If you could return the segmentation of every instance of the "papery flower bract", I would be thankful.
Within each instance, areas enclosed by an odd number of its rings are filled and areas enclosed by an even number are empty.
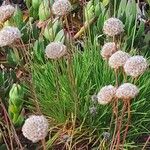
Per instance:
[[[144,73],[148,65],[146,59],[142,56],[134,56],[130,58],[126,61],[126,62],[124,66],[124,70],[126,74],[131,76],[135,78],[139,76]]]
[[[97,109],[94,105],[93,107],[90,107],[89,110],[91,115],[95,116],[97,113]]]
[[[28,139],[32,141],[34,143],[38,142],[38,141],[43,139],[47,136],[48,130],[48,123],[47,119],[43,116],[42,115],[40,116],[33,115],[31,116],[27,119],[26,120],[22,128],[23,135]]]
[[[48,45],[47,46],[45,52],[47,57],[51,59],[58,59],[62,57],[67,54],[67,49],[65,45],[63,43],[59,42],[52,42]]]
[[[116,92],[116,96],[117,98],[126,99],[130,99],[135,98],[135,97],[139,92],[139,90],[136,85],[129,83],[125,83],[123,84],[118,88]]]
[[[110,85],[106,86],[104,86],[98,93],[97,95],[98,103],[104,105],[105,105],[111,102],[111,101],[115,96],[116,92],[116,88],[114,86]]]
[[[123,66],[125,63],[130,57],[131,56],[127,53],[122,51],[118,51],[114,53],[109,59],[109,65],[111,68],[118,69],[118,68]]]
[[[117,48],[115,43],[113,42],[108,42],[107,44],[106,42],[102,48],[101,52],[101,56],[105,59],[108,59],[111,55],[117,51]]]
[[[55,15],[59,16],[63,16],[70,12],[72,8],[72,7],[71,3],[67,0],[59,0],[55,1],[52,7],[52,10]]]
[[[110,18],[104,22],[103,30],[104,34],[105,34],[112,37],[120,34],[125,30],[123,29],[124,27],[123,23],[118,19],[116,18]]]
[[[93,94],[95,95],[92,95],[91,99],[93,103],[97,103],[97,95]]]
[[[103,132],[102,134],[105,140],[109,140],[110,139],[110,135],[112,135],[108,132]]]
[[[2,5],[0,8],[0,22],[2,22],[2,23],[9,19],[13,14],[15,12],[15,8],[11,5]]]
[[[7,26],[8,27],[4,27],[1,31],[0,29],[0,47],[7,46],[12,44],[17,40],[21,38],[21,33],[19,29],[15,27]]]

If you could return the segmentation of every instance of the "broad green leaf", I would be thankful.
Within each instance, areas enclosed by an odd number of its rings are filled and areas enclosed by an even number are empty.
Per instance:
[[[54,41],[55,41],[59,42],[57,41],[62,42],[64,41],[64,30],[63,29],[59,31],[56,36]]]

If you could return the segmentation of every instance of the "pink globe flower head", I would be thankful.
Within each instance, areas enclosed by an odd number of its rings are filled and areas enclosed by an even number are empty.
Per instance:
[[[34,143],[35,143],[43,139],[45,139],[46,135],[47,137],[48,129],[48,123],[47,119],[43,116],[42,115],[40,116],[33,115],[31,116],[27,119],[26,120],[22,128],[22,132],[25,137],[30,140]]]
[[[129,83],[125,83],[123,84],[117,89],[116,93],[116,97],[121,99],[128,100],[135,98],[139,92],[139,90],[136,85]]]
[[[142,56],[134,56],[130,58],[126,61],[126,62],[124,66],[124,70],[126,74],[135,78],[143,74],[147,68],[148,65],[146,59]]]
[[[21,33],[19,29],[15,27],[7,26],[8,27],[4,27],[1,31],[0,29],[0,47],[7,46],[11,45],[12,44],[16,41],[21,38]]]
[[[47,57],[51,59],[54,59],[55,60],[60,58],[66,55],[67,53],[67,49],[65,45],[63,43],[59,42],[52,42],[48,45],[47,46],[45,52]]]
[[[119,19],[115,18],[110,18],[104,22],[103,30],[104,34],[105,34],[111,37],[121,34],[123,31],[124,33],[124,25],[123,24]]]
[[[2,5],[0,8],[0,22],[2,23],[9,19],[13,14],[15,12],[15,8],[11,5]]]
[[[98,103],[102,105],[106,105],[106,104],[110,103],[115,96],[116,92],[116,88],[114,86],[110,85],[106,86],[105,86],[98,92],[97,97]]]
[[[117,51],[117,48],[115,43],[113,42],[107,42],[109,43],[105,43],[103,47],[102,46],[101,55],[102,57],[107,60],[107,58],[108,60],[110,56]]]
[[[115,52],[109,59],[109,65],[111,68],[118,69],[119,67],[123,67],[123,66],[125,63],[130,57],[131,56],[127,53],[119,50],[120,51]]]
[[[58,16],[63,16],[67,14],[71,11],[72,7],[71,2],[70,4],[69,0],[56,0],[53,5],[52,8],[53,13]]]

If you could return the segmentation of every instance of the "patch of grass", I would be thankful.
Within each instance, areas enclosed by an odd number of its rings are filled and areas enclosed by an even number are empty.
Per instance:
[[[76,123],[78,127],[82,126],[88,130],[94,131],[92,137],[102,137],[102,133],[108,131],[113,135],[113,129],[114,128],[110,129],[110,123],[112,115],[112,110],[111,105],[107,106],[102,106],[98,104],[94,104],[91,100],[91,96],[99,91],[104,85],[115,84],[115,79],[113,71],[109,68],[107,62],[103,61],[100,55],[100,48],[96,44],[92,44],[89,42],[85,42],[84,51],[77,49],[72,57],[72,63],[68,63],[67,59],[56,61],[51,61],[49,60],[42,64],[44,65],[33,64],[32,69],[33,81],[34,81],[39,102],[43,113],[52,118],[58,123],[64,123],[68,120],[76,119]],[[136,99],[132,101],[131,111],[132,119],[131,126],[127,138],[127,142],[135,142],[140,135],[149,133],[149,121],[150,112],[149,108],[150,106],[149,99],[150,95],[149,88],[150,84],[149,79],[149,71],[139,79],[136,84],[141,90],[139,95]],[[96,109],[97,114],[93,115],[90,112],[90,108],[94,106]],[[74,78],[70,81],[70,75],[72,73]],[[71,67],[73,72],[69,72],[72,71],[67,69]],[[127,81],[132,81],[129,77]]]

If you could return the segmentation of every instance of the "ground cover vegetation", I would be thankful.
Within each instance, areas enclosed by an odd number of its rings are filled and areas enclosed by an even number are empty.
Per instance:
[[[37,0],[11,1],[1,1],[0,12],[0,115],[0,149],[21,150],[33,150],[37,149],[50,150],[139,150],[149,149],[150,133],[150,76],[149,64],[150,48],[150,1],[130,0],[91,0],[87,1],[83,0]]]

